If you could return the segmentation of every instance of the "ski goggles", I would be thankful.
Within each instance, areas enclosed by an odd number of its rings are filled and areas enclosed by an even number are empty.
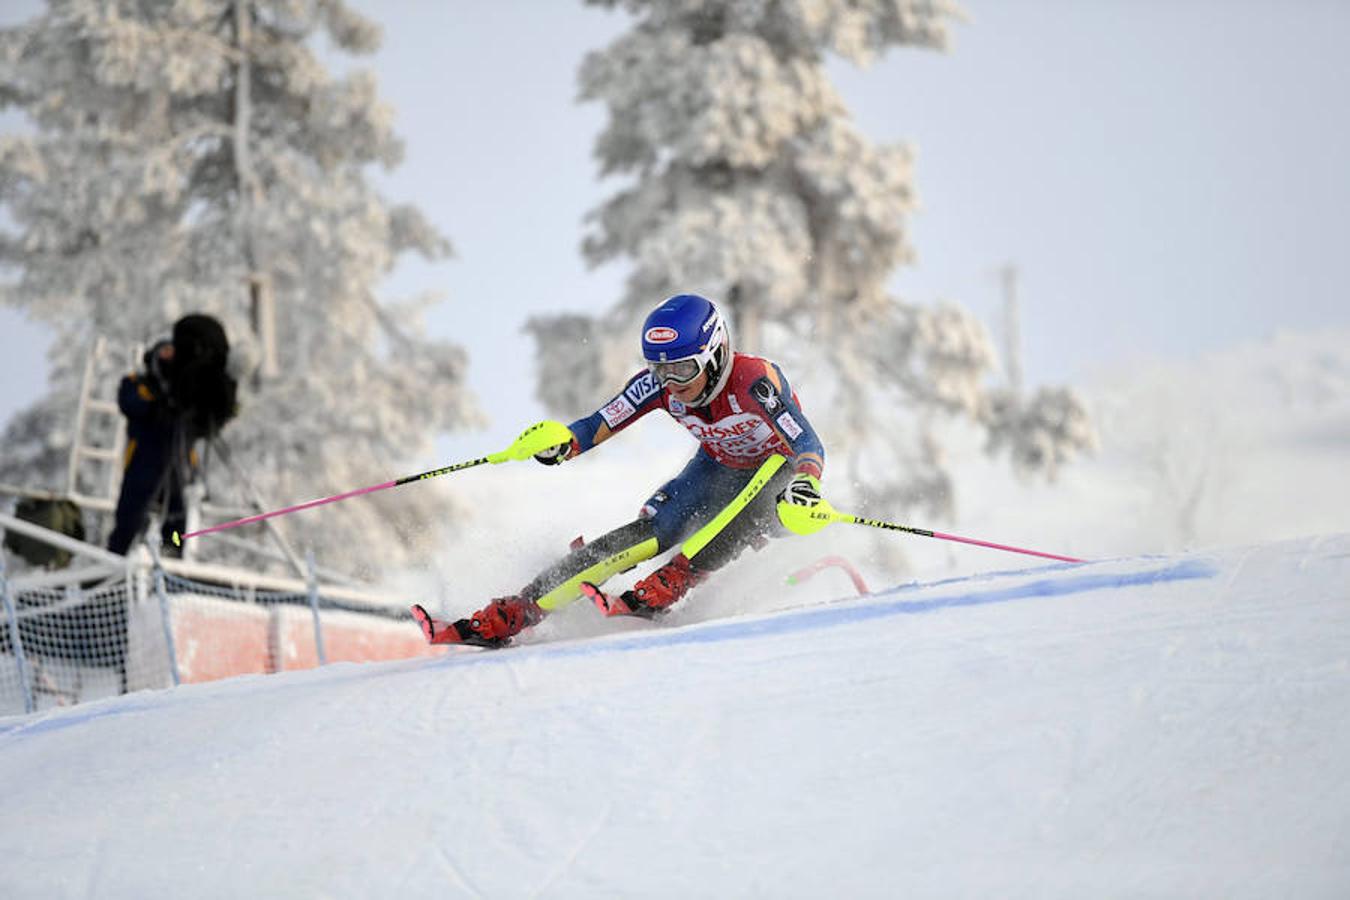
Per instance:
[[[666,362],[648,361],[648,369],[661,384],[686,384],[696,379],[702,370],[701,360],[697,357],[689,357],[684,359]]]

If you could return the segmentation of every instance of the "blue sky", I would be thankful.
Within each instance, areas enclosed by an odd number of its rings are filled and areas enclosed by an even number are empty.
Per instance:
[[[877,141],[909,141],[917,150],[916,182],[923,208],[909,223],[919,263],[895,273],[893,289],[912,302],[954,299],[995,325],[1002,298],[994,270],[1008,262],[1018,266],[1025,370],[1030,384],[1070,382],[1144,356],[1189,357],[1278,331],[1350,327],[1350,260],[1344,250],[1350,204],[1350,58],[1342,44],[1350,29],[1350,4],[1321,0],[1272,4],[1253,0],[968,2],[971,23],[957,27],[952,53],[898,51],[864,71],[833,63],[830,70],[864,131]],[[403,264],[385,286],[392,296],[437,291],[445,297],[428,326],[470,349],[472,384],[493,424],[488,433],[449,437],[440,448],[451,455],[497,444],[543,414],[531,397],[531,346],[518,329],[536,311],[605,307],[614,300],[625,276],[621,265],[588,272],[578,252],[583,217],[619,187],[597,179],[589,148],[605,120],[602,108],[575,104],[575,72],[585,51],[603,46],[626,26],[625,15],[554,0],[428,3],[363,1],[354,4],[384,24],[382,51],[358,63],[374,69],[408,147],[405,163],[377,180],[391,199],[416,202],[455,244],[457,256],[441,264]],[[45,332],[0,309],[0,421],[41,392]],[[24,18],[36,5],[12,3],[0,15],[5,24]]]

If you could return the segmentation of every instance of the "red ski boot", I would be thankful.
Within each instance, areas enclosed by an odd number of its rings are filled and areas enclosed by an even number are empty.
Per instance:
[[[503,647],[520,631],[541,621],[545,613],[535,602],[513,597],[494,599],[482,610],[469,617],[450,623],[434,619],[420,606],[414,606],[411,611],[431,644],[466,644],[489,648]]]
[[[617,597],[606,595],[593,584],[583,583],[582,590],[605,615],[634,615],[650,618],[665,612],[686,594],[689,589],[705,579],[707,574],[692,569],[690,562],[683,554],[679,554],[668,562],[637,582],[632,590],[625,592]]]

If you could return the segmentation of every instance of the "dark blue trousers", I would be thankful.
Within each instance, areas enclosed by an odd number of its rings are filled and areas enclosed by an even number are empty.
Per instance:
[[[124,472],[115,514],[115,526],[108,542],[108,550],[124,555],[145,526],[152,506],[163,491],[166,502],[163,525],[161,531],[164,542],[170,545],[173,532],[184,530],[186,521],[181,478],[172,464],[170,449],[171,438],[163,441],[144,441],[133,447]]]

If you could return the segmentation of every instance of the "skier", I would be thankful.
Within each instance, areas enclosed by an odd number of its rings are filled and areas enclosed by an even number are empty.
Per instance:
[[[734,560],[747,545],[761,546],[765,538],[786,533],[777,520],[775,500],[806,506],[818,504],[825,452],[780,368],[769,360],[732,351],[726,322],[712,302],[693,293],[669,297],[645,319],[641,344],[647,367],[630,378],[622,390],[599,410],[568,425],[573,439],[536,455],[537,461],[554,466],[592,449],[653,410],[664,409],[691,432],[701,445],[682,471],[645,501],[638,518],[575,550],[540,574],[515,595],[494,600],[476,614],[449,624],[433,619],[420,606],[412,609],[430,642],[502,646],[523,629],[538,623],[547,613],[585,592],[607,613],[651,616],[664,612],[713,571]],[[619,597],[607,597],[595,587],[611,576],[671,549],[693,533],[696,551],[679,553]],[[743,488],[750,484],[766,461],[778,454],[792,463],[775,470],[767,485],[746,505],[738,507]]]

